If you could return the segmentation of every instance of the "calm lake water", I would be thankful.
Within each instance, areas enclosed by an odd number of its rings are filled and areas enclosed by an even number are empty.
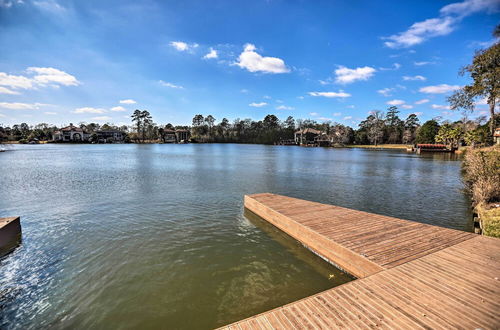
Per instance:
[[[471,231],[468,197],[463,194],[460,178],[460,162],[449,155],[417,155],[399,151],[309,148],[255,145],[189,144],[185,145],[15,145],[10,152],[0,153],[0,216],[22,216],[23,243],[15,252],[0,260],[0,328],[77,328],[81,329],[136,328],[200,329],[216,327],[310,295],[349,281],[351,277],[324,262],[300,246],[297,242],[243,211],[243,194],[270,192],[463,230]]]

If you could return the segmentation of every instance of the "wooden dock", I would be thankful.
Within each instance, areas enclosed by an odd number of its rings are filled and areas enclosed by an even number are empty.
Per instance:
[[[235,323],[224,328],[230,329],[288,329],[375,328],[476,329],[499,329],[500,322],[500,240],[455,230],[379,215],[272,194],[245,195],[245,207],[301,242],[312,251],[356,276],[356,280],[309,297]]]

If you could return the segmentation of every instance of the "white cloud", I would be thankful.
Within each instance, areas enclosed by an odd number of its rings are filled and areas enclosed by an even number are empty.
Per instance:
[[[397,99],[393,99],[395,100],[391,100],[387,102],[386,103],[386,104],[394,106],[396,106],[400,105],[405,104],[405,101]]]
[[[57,113],[55,112],[44,112],[45,115],[57,115]]]
[[[11,89],[34,89],[38,87],[45,87],[48,85],[54,87],[59,87],[60,85],[67,86],[76,86],[81,83],[73,76],[63,71],[54,68],[46,67],[30,67],[25,71],[33,76],[30,77],[13,75],[10,75],[4,72],[0,72],[0,86],[7,86],[5,87],[1,87],[0,93],[5,94],[18,94],[20,93]]]
[[[383,43],[388,47],[393,48],[400,48],[413,46],[419,44],[432,37],[447,35],[453,31],[453,24],[455,23],[455,19],[451,17],[445,17],[441,18],[434,18],[415,23],[407,30],[398,34],[383,38],[383,39],[390,40]]]
[[[352,119],[352,116],[347,116],[343,117],[343,120],[348,120]]]
[[[387,68],[383,67],[380,67],[379,70],[383,71],[387,71],[398,70],[402,65],[398,63],[393,63],[392,67]]]
[[[119,103],[122,104],[136,104],[137,102],[135,100],[131,99],[127,99],[123,100],[120,100]]]
[[[262,107],[267,105],[267,103],[265,102],[255,103],[257,102],[253,102],[249,104],[249,106],[254,107]]]
[[[52,13],[63,13],[67,11],[67,9],[66,8],[62,6],[54,0],[45,0],[43,1],[33,1],[33,4],[39,8],[43,10],[48,11]]]
[[[392,88],[383,88],[385,89],[381,89],[376,92],[386,97],[393,95],[391,93],[396,89]]]
[[[447,35],[456,29],[457,24],[466,16],[482,11],[494,12],[500,10],[500,2],[497,0],[467,0],[450,4],[443,7],[440,11],[441,17],[427,19],[423,21],[414,23],[408,30],[381,39],[389,40],[384,43],[387,47],[394,48],[401,48],[410,47],[421,43],[432,37]]]
[[[114,112],[123,112],[127,110],[124,107],[120,106],[114,106],[116,107],[112,107],[110,110]]]
[[[451,92],[460,89],[460,86],[456,85],[440,84],[441,85],[429,86],[423,87],[418,90],[423,93],[434,94],[442,94]]]
[[[96,116],[98,117],[93,117],[90,119],[97,121],[107,121],[112,119],[111,117],[107,116]]]
[[[0,118],[3,118],[1,117],[5,118],[7,116],[1,113],[0,114]]]
[[[33,83],[32,79],[22,76],[10,75],[4,72],[0,72],[0,85],[3,86],[7,86],[14,89],[18,88],[25,89],[29,89],[33,88]]]
[[[419,100],[414,103],[418,105],[426,103],[430,101],[429,99],[424,99],[426,98]]]
[[[441,8],[440,13],[444,15],[452,15],[454,14],[462,17],[470,15],[477,12],[486,11],[491,13],[499,11],[500,7],[500,3],[496,0],[466,0],[466,1],[454,3],[444,6],[446,7]]]
[[[345,107],[353,109],[356,107],[353,105],[349,105]]]
[[[0,94],[16,95],[20,94],[20,93],[9,89],[4,87],[0,87]]]
[[[196,43],[188,44],[184,42],[180,41],[173,41],[169,43],[171,44],[170,45],[179,51],[186,51],[194,49],[192,48],[197,48],[199,45]]]
[[[343,115],[339,112],[337,112],[332,115],[336,117]]]
[[[352,83],[359,80],[367,80],[374,75],[377,70],[369,66],[359,67],[355,69],[350,69],[344,66],[339,66],[339,68],[335,70],[336,79],[334,80],[338,83],[343,84],[347,84]]]
[[[443,105],[439,105],[433,104],[430,106],[434,109],[449,110],[450,110],[450,106]]]
[[[97,114],[101,114],[106,112],[105,109],[99,108],[87,107],[83,107],[81,108],[77,108],[73,111],[72,112],[76,114],[91,113]]]
[[[33,77],[34,81],[41,85],[52,84],[68,86],[76,86],[81,83],[73,76],[63,71],[54,68],[48,67],[29,67],[26,72],[33,73],[37,74]]]
[[[422,112],[414,112],[412,113],[418,116],[420,116],[424,113]]]
[[[404,104],[400,106],[404,109],[412,109],[413,107],[413,105]]]
[[[209,53],[207,53],[204,57],[203,55],[203,59],[213,59],[218,58],[218,54],[216,50],[212,48],[211,47]]]
[[[264,57],[257,53],[254,45],[250,44],[246,44],[243,51],[240,55],[237,62],[235,64],[242,68],[246,69],[251,72],[255,72],[272,73],[276,74],[279,73],[287,73],[291,71],[286,67],[285,63],[282,59],[274,57]]]
[[[320,96],[330,98],[346,98],[351,96],[351,94],[343,92],[344,91],[341,91],[337,92],[309,92],[308,94],[312,96],[316,97]]]
[[[435,64],[435,62],[431,61],[414,61],[414,65],[417,66],[422,66],[426,65]]]
[[[34,110],[38,109],[42,106],[44,106],[47,104],[37,103],[23,103],[15,102],[11,103],[7,102],[0,102],[0,108],[8,109],[13,110]]]
[[[159,83],[160,85],[171,88],[178,89],[184,89],[184,87],[183,86],[172,84],[174,83],[167,82],[160,80]]]
[[[280,105],[281,106],[277,106],[276,109],[279,110],[293,110],[294,108],[290,106]]]
[[[240,92],[245,94],[249,93],[249,90],[247,89],[241,89]]]
[[[316,112],[312,112],[308,114],[311,116],[316,116],[320,115]]]
[[[426,77],[420,75],[417,75],[413,76],[403,76],[403,80],[408,81],[425,81],[426,79]]]

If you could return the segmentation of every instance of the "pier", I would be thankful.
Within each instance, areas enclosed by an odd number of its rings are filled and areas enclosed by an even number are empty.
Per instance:
[[[20,217],[10,217],[6,218],[0,218],[0,257],[10,252],[18,245],[21,240],[21,228]]]
[[[355,276],[356,280],[224,327],[228,329],[341,328],[425,328],[487,329],[500,327],[500,240],[436,226],[278,195],[265,193],[245,196],[245,207],[297,240],[313,252]]]

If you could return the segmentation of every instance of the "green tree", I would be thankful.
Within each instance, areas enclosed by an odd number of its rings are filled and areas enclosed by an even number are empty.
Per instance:
[[[495,108],[500,95],[500,42],[497,42],[488,49],[477,51],[471,64],[461,68],[460,75],[464,75],[468,73],[472,79],[472,83],[463,87],[448,98],[448,101],[452,110],[456,110],[473,111],[477,100],[481,98],[486,98],[490,112],[490,133],[493,137],[495,127],[493,119],[495,116]]]
[[[426,122],[417,130],[416,142],[419,143],[434,143],[435,141],[435,137],[437,134],[439,130],[439,123],[435,120],[430,120]]]
[[[135,122],[136,127],[136,131],[138,135],[140,134],[142,125],[143,125],[142,118],[142,113],[140,110],[136,109],[131,116],[132,120],[132,122]]]

